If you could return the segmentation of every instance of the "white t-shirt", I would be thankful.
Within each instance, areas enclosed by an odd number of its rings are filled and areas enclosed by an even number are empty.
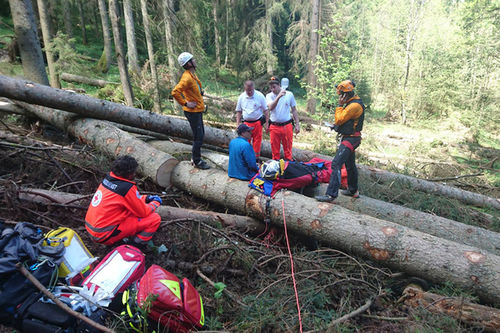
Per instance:
[[[278,122],[280,123],[289,121],[291,118],[291,107],[296,107],[296,102],[293,93],[289,91],[286,91],[286,94],[280,98],[275,108],[270,111],[270,118],[271,122]],[[266,95],[266,100],[267,104],[272,103],[278,96],[272,92],[271,92]]]
[[[263,115],[263,111],[267,110],[267,104],[264,95],[260,92],[255,89],[253,94],[250,98],[245,91],[239,96],[236,108],[236,111],[242,112],[242,119],[245,121],[252,121],[260,119]]]

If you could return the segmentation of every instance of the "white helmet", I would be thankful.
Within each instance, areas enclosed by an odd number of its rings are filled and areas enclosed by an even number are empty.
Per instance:
[[[187,52],[182,52],[178,57],[178,62],[181,67],[182,67],[193,58],[193,55],[191,53]]]
[[[260,176],[265,179],[274,180],[277,178],[280,172],[280,161],[276,160],[269,160],[267,161],[261,165],[259,172],[260,172]]]

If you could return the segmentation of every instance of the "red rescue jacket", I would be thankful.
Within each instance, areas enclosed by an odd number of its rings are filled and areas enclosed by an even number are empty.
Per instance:
[[[156,200],[146,204],[146,195],[140,195],[134,182],[127,179],[116,176],[114,173],[110,172],[103,180],[94,195],[90,204],[85,218],[86,222],[86,228],[97,242],[102,242],[109,238],[118,225],[127,218],[133,216],[140,218],[146,217],[154,212],[160,205]]]

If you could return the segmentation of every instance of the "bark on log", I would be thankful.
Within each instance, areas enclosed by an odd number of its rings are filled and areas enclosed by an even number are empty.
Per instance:
[[[111,82],[99,79],[95,79],[68,73],[61,73],[60,78],[60,79],[65,81],[68,82],[81,83],[91,85],[93,86],[104,87],[109,84],[118,84],[120,83]]]
[[[36,107],[22,102],[22,106],[36,116],[67,132],[112,157],[127,155],[134,157],[137,161],[139,165],[138,170],[139,173],[149,177],[156,183],[161,186],[166,187],[170,186],[170,176],[173,169],[178,162],[175,158],[154,148],[124,131],[117,128],[106,122],[88,118],[80,119],[75,119],[75,115],[67,112],[41,107]]]
[[[156,114],[151,112],[65,91],[48,87],[31,82],[0,76],[0,95],[22,101],[77,113],[89,117],[108,120],[161,133],[184,138],[192,138],[191,129],[187,120]],[[491,197],[428,181],[405,175],[393,173],[362,165],[358,165],[359,172],[367,175],[376,182],[387,183],[397,181],[410,184],[413,189],[456,199],[468,204],[479,206],[496,208],[500,210],[500,199]],[[205,133],[204,142],[221,147],[227,147],[231,139],[237,137],[235,133],[205,126]],[[293,155],[296,160],[307,161],[315,157],[330,159],[334,157],[323,155],[310,151],[293,148]],[[262,146],[261,155],[267,157],[271,157],[271,148],[269,142],[263,142]]]
[[[396,223],[431,235],[467,245],[477,247],[488,251],[496,255],[500,255],[500,233],[458,222],[453,220],[411,209],[401,206],[363,196],[357,199],[341,195],[333,203],[353,211]],[[175,157],[180,159],[182,153],[190,157],[191,151],[191,146],[185,144],[174,142],[157,140],[147,141],[150,145]],[[209,164],[227,172],[229,159],[227,155],[219,154],[209,150],[202,149],[202,157],[207,160]],[[312,197],[315,195],[325,193],[327,184],[322,184],[309,193],[304,192],[304,194]]]
[[[165,220],[191,219],[218,227],[219,223],[226,228],[234,228],[243,232],[255,235],[262,233],[265,227],[264,224],[251,217],[207,211],[201,211],[168,206],[160,206],[157,211],[160,216]],[[55,203],[77,205],[84,207],[88,206],[90,202],[90,198],[84,195],[39,189],[21,188],[18,192],[18,199],[47,205]]]
[[[500,332],[500,310],[495,308],[485,306],[469,302],[459,297],[447,297],[429,292],[425,292],[418,288],[412,287],[407,287],[403,292],[402,299],[407,306],[414,308],[421,307],[433,313],[445,314],[455,318],[469,325],[483,328],[485,332]]]
[[[277,195],[270,205],[272,223],[281,226],[285,217],[289,229],[313,238],[346,252],[376,261],[380,264],[435,282],[449,281],[459,286],[470,290],[478,295],[484,302],[500,302],[500,257],[477,248],[442,239],[390,222],[352,212],[336,205],[325,203],[319,203],[313,199],[292,192],[286,191]],[[203,171],[192,167],[189,162],[180,162],[174,170],[172,180],[175,186],[203,199],[225,206],[241,213],[261,219],[264,217],[265,203],[260,194],[249,189],[246,182],[228,178],[224,172],[212,169]],[[284,202],[284,217],[282,213],[282,198]]]

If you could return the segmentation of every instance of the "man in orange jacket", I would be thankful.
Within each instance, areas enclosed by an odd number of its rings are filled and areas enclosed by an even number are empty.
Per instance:
[[[113,162],[111,172],[105,177],[95,193],[90,204],[85,218],[87,230],[96,242],[111,245],[127,237],[135,236],[133,242],[138,245],[147,243],[159,227],[161,218],[155,211],[162,203],[160,196],[152,196],[140,195],[133,180],[138,166],[137,162],[134,158],[127,155],[119,158]]]
[[[206,162],[201,159],[201,147],[203,143],[204,134],[203,113],[205,109],[205,105],[203,99],[203,92],[201,82],[195,74],[196,68],[196,63],[193,55],[187,52],[184,52],[179,55],[178,60],[179,65],[185,69],[179,82],[172,91],[172,95],[179,104],[182,105],[185,115],[190,124],[193,135],[192,158],[192,162],[195,167],[201,169],[209,169],[210,167]]]
[[[332,162],[332,172],[327,190],[325,195],[316,196],[316,200],[324,202],[331,202],[337,198],[341,180],[341,168],[344,163],[346,167],[348,188],[340,192],[344,195],[351,196],[356,198],[359,197],[358,186],[358,174],[355,162],[355,149],[361,144],[361,131],[363,127],[365,106],[359,96],[354,93],[355,84],[350,80],[345,80],[335,87],[339,96],[339,105],[335,111],[335,122],[332,129],[338,132],[340,136],[340,142],[335,156]]]

